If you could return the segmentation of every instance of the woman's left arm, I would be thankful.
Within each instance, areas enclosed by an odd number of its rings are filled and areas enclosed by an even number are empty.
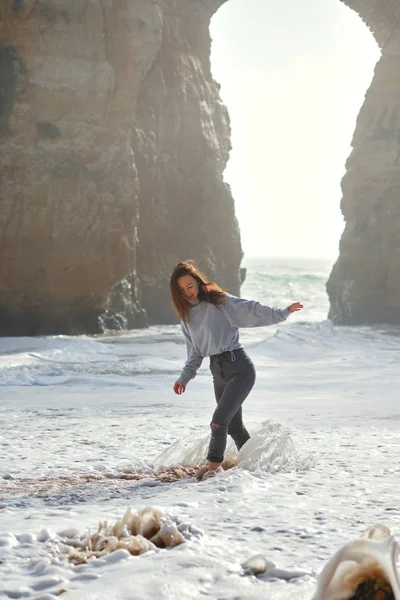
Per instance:
[[[231,295],[227,295],[225,304],[228,318],[232,325],[237,328],[244,327],[254,327],[271,325],[279,323],[286,320],[290,313],[303,309],[303,305],[297,301],[286,308],[277,308],[264,305],[259,302],[236,297]]]

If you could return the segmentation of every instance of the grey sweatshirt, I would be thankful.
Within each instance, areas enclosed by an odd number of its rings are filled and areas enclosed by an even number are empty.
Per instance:
[[[186,386],[189,381],[195,377],[198,369],[201,365],[203,358],[224,352],[242,348],[239,338],[239,327],[255,327],[272,325],[286,320],[289,314],[288,309],[272,308],[255,301],[240,298],[227,294],[224,302],[218,307],[210,303],[203,301],[198,302],[191,307],[186,323],[182,321],[181,325],[187,347],[187,360],[178,380],[181,384]]]

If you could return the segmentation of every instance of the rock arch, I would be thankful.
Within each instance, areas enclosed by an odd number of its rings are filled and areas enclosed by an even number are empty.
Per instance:
[[[216,273],[221,284],[234,293],[239,293],[241,248],[232,195],[222,179],[230,148],[229,116],[219,97],[218,84],[211,78],[209,25],[212,15],[226,0],[5,0],[0,6],[0,335],[94,332],[99,330],[99,319],[106,307],[111,322],[123,322],[131,327],[143,323],[143,307],[152,322],[170,322],[173,318],[168,296],[168,276],[174,262],[183,258],[196,258],[212,278]],[[360,114],[343,183],[342,208],[346,222],[338,259],[328,283],[332,318],[339,323],[400,321],[400,244],[398,232],[400,175],[398,107],[399,0],[346,0],[347,5],[358,12],[375,36],[383,54]]]
[[[340,243],[340,254],[326,285],[331,305],[329,316],[336,322],[342,324],[381,323],[400,323],[400,104],[399,100],[400,82],[400,2],[396,0],[345,0],[344,3],[357,12],[372,32],[381,50],[381,57],[375,68],[375,74],[358,117],[352,143],[352,151],[346,163],[346,172],[342,182],[343,195],[341,205],[346,224]]]
[[[381,50],[381,57],[375,67],[374,77],[359,114],[352,142],[352,151],[346,163],[346,172],[342,182],[342,193],[341,207],[345,222],[345,227],[340,243],[340,253],[327,283],[330,306],[329,316],[335,323],[344,324],[375,323],[379,322],[400,323],[400,104],[399,100],[400,80],[398,73],[400,65],[400,0],[340,0],[356,12],[370,30]]]

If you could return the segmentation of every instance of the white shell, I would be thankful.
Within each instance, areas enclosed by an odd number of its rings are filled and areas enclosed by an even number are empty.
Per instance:
[[[367,529],[360,538],[345,545],[331,558],[322,571],[318,579],[316,592],[312,600],[349,600],[354,595],[359,584],[364,580],[374,578],[374,571],[379,570],[390,584],[394,595],[395,600],[400,600],[400,583],[399,576],[396,566],[396,560],[399,546],[394,537],[386,526],[378,524]]]

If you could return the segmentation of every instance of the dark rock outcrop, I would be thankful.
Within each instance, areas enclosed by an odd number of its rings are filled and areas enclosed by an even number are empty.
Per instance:
[[[146,308],[151,322],[170,322],[173,317],[168,296],[168,276],[176,261],[194,257],[211,277],[216,277],[233,292],[239,292],[240,241],[231,194],[221,178],[229,153],[229,121],[209,69],[209,20],[224,0],[4,0],[0,5],[0,335],[93,332],[99,331],[101,321],[108,326],[141,326],[147,322],[142,308]]]
[[[365,0],[346,0],[346,4],[357,11],[372,31],[382,51],[382,56],[376,66],[373,80],[358,118],[352,144],[352,151],[347,162],[347,170],[342,182],[343,196],[341,206],[346,223],[340,244],[340,253],[327,284],[330,303],[329,317],[340,324],[400,323],[400,111],[399,98],[400,40],[400,0],[382,0],[378,2]]]
[[[142,85],[137,104],[133,144],[139,181],[138,271],[142,289],[142,302],[148,314],[150,323],[168,323],[175,320],[170,301],[168,284],[172,266],[183,259],[194,259],[211,279],[217,279],[222,286],[238,295],[240,287],[239,268],[242,255],[238,228],[231,194],[227,185],[222,182],[222,174],[227,162],[230,148],[230,131],[228,114],[219,97],[219,88],[212,78],[210,70],[210,44],[209,25],[212,14],[223,1],[174,0],[165,3],[162,42],[158,55]]]

